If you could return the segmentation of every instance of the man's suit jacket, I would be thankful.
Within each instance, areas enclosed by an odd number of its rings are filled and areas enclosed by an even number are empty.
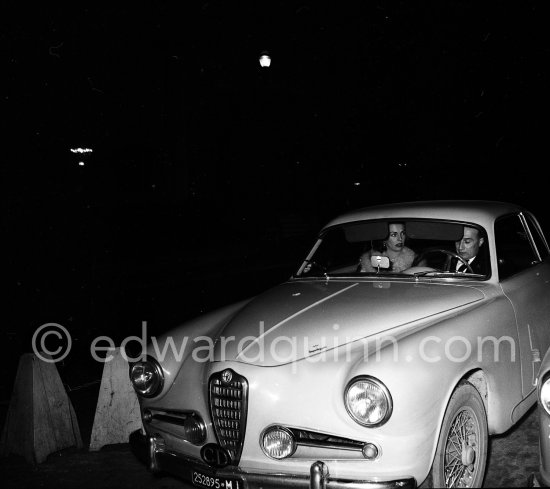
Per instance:
[[[470,264],[473,273],[480,274],[487,274],[487,269],[485,265],[485,261],[482,253],[480,252]],[[452,257],[450,263],[449,271],[456,271],[457,261],[459,261],[461,265],[463,261],[457,260],[459,259]],[[465,272],[467,273],[470,271],[466,268]]]

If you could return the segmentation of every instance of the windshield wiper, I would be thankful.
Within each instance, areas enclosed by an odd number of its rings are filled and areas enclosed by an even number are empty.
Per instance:
[[[414,274],[415,278],[423,277],[428,276],[436,276],[453,277],[470,278],[474,278],[483,277],[486,275],[482,274],[450,271],[426,270],[428,271],[415,272]]]

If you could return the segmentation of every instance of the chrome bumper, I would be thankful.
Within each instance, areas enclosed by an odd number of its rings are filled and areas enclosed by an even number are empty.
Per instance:
[[[280,473],[270,474],[247,472],[235,467],[219,469],[214,469],[195,459],[191,459],[179,454],[167,451],[161,438],[153,436],[146,436],[138,430],[130,434],[130,444],[134,453],[142,462],[146,463],[152,472],[166,472],[174,475],[193,485],[192,470],[198,470],[209,474],[213,477],[236,479],[242,482],[242,486],[247,489],[259,488],[264,489],[278,488],[295,489],[413,489],[417,486],[414,478],[404,478],[388,481],[363,480],[359,481],[332,479],[329,473],[328,466],[322,461],[314,462],[311,466],[309,476]]]

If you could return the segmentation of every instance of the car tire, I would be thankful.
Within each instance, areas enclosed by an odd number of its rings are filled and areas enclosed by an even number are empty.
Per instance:
[[[482,487],[487,460],[488,438],[487,418],[484,404],[479,393],[471,383],[463,382],[457,386],[451,397],[444,416],[432,468],[428,477],[421,487]]]

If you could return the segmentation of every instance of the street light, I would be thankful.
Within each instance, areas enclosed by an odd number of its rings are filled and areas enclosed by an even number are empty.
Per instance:
[[[262,68],[269,68],[271,63],[271,57],[270,57],[268,52],[264,50],[260,54],[259,61]]]

